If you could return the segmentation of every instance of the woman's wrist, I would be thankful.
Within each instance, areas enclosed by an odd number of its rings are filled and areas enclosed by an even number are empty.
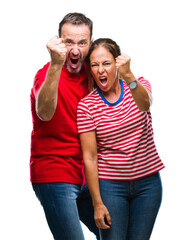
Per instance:
[[[125,80],[127,85],[129,85],[131,81],[134,81],[135,79],[135,77],[133,73],[131,72],[123,75],[123,79]]]
[[[101,198],[97,200],[94,200],[93,198],[93,207],[96,208],[100,206],[104,205],[101,199]]]

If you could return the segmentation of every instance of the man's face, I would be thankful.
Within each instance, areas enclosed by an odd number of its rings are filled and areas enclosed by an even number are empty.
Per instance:
[[[92,42],[90,39],[90,30],[88,26],[84,24],[79,25],[69,24],[71,23],[67,23],[63,25],[62,29],[61,38],[63,38],[67,49],[67,52],[65,65],[68,71],[72,73],[78,73],[81,69],[86,56],[87,56],[90,47]]]

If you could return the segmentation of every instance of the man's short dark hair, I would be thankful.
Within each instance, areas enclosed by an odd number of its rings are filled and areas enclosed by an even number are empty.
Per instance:
[[[71,13],[67,14],[59,24],[59,28],[58,33],[59,33],[59,37],[61,37],[62,28],[65,23],[70,23],[76,25],[86,24],[89,27],[90,31],[90,40],[92,36],[93,26],[93,22],[83,14],[82,13],[78,13],[74,12],[75,13]]]

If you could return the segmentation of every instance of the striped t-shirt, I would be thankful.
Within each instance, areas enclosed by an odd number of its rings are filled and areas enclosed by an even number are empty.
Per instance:
[[[78,106],[77,115],[78,132],[82,133],[94,130],[96,131],[98,158],[98,165],[99,179],[110,180],[125,180],[129,181],[144,177],[157,172],[163,168],[165,168],[157,152],[153,137],[152,120],[150,111],[144,112],[139,110],[125,81],[120,80],[121,88],[121,94],[117,102],[112,104],[107,101],[102,94],[99,88],[95,89],[86,97],[81,100]],[[151,93],[151,86],[149,82],[142,77],[137,80]]]

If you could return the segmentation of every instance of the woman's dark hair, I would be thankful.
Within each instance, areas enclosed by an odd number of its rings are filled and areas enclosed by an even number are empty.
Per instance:
[[[90,38],[91,40],[93,29],[93,22],[83,14],[82,13],[78,13],[74,12],[75,13],[71,13],[67,14],[59,24],[59,26],[58,33],[60,38],[61,36],[62,28],[65,23],[70,23],[76,25],[86,24],[89,27],[90,31]]]
[[[100,38],[96,40],[92,43],[92,44],[89,50],[89,52],[86,59],[88,72],[88,77],[89,89],[91,90],[95,88],[96,87],[96,83],[95,82],[92,78],[91,74],[90,73],[90,57],[92,53],[95,49],[99,47],[103,47],[107,49],[112,55],[114,58],[114,59],[120,55],[121,53],[120,47],[119,46],[116,42],[109,38]]]

